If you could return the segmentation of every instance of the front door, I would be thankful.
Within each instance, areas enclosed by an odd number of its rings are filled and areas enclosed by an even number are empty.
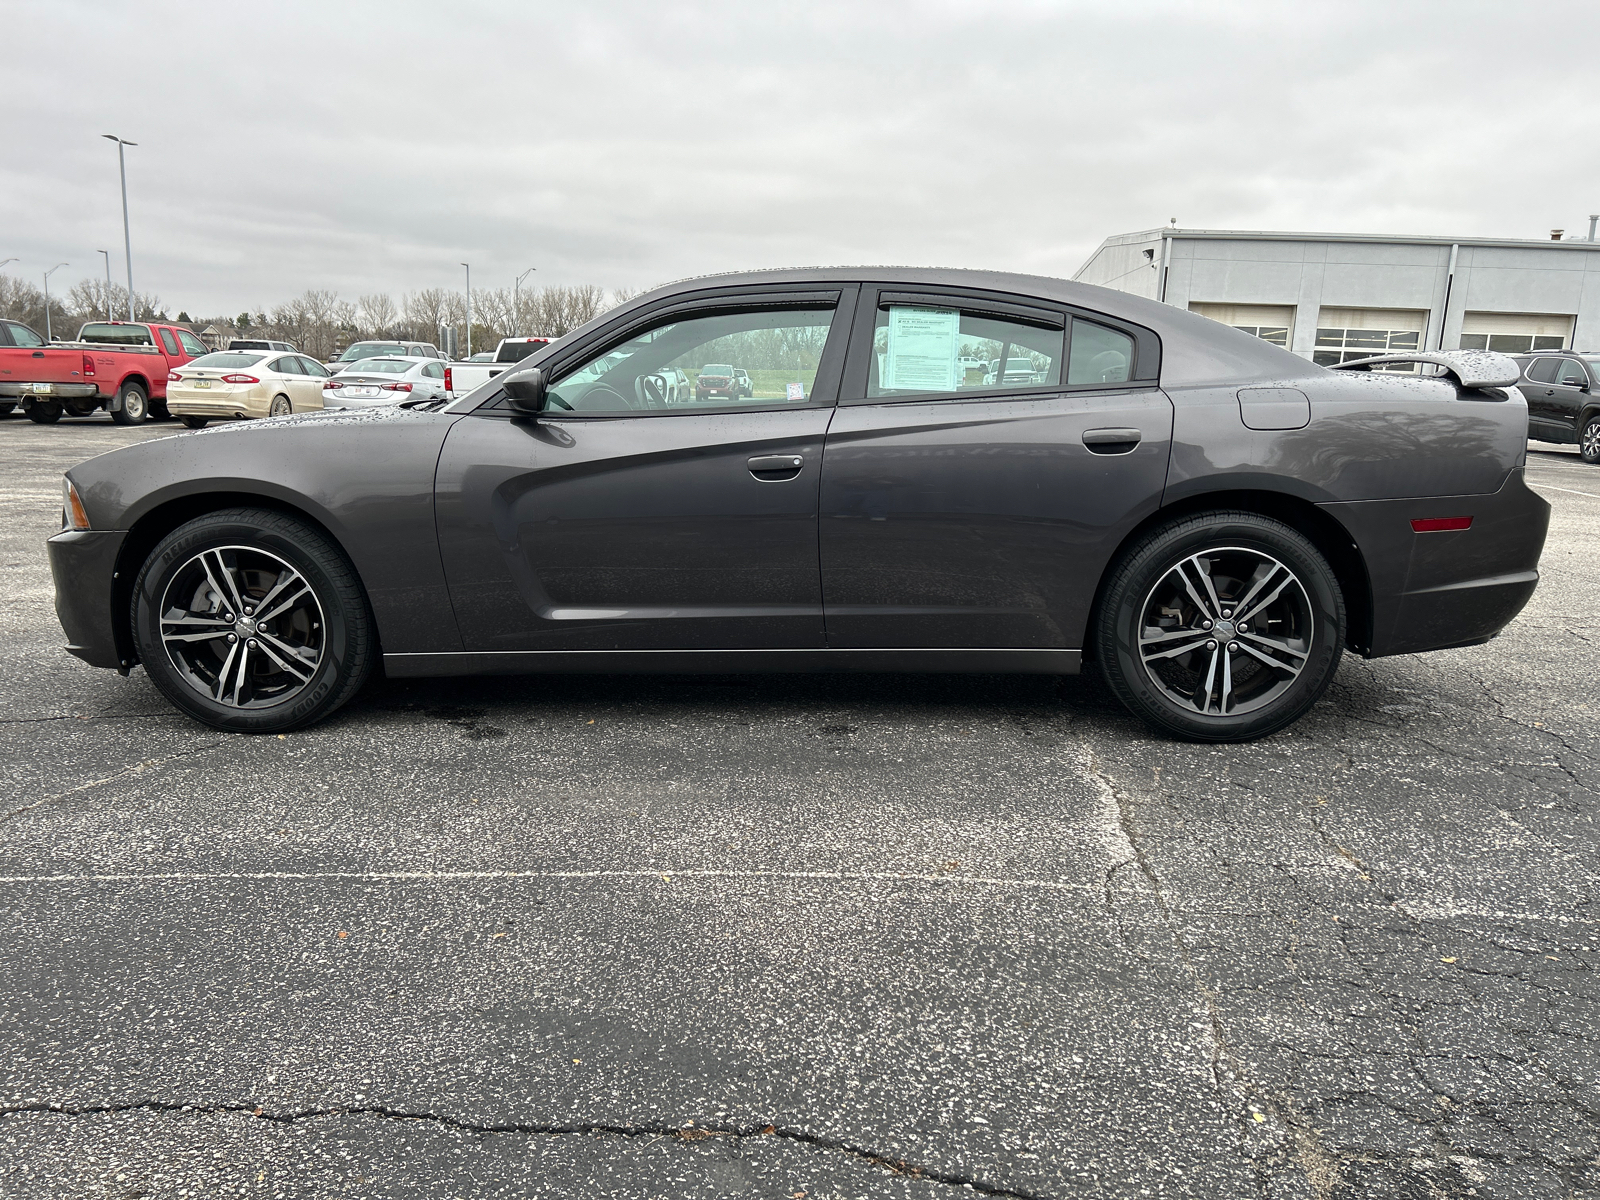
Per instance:
[[[846,379],[848,389],[829,431],[823,471],[820,538],[828,645],[841,648],[1079,649],[1096,585],[1112,551],[1130,529],[1158,506],[1165,478],[1173,419],[1171,403],[1155,384],[1156,344],[1140,331],[1062,311],[1033,310],[978,298],[882,294],[872,315],[864,294]]]
[[[453,425],[439,460],[436,509],[447,577],[466,651],[817,648],[824,646],[816,510],[824,438],[833,407],[847,321],[834,322],[840,292],[739,299],[713,309],[670,310],[548,363],[552,374],[547,411],[535,420],[502,406],[483,409]],[[666,381],[672,372],[733,360],[753,379],[753,396],[668,403]]]
[[[1579,415],[1588,397],[1589,380],[1582,363],[1574,359],[1562,359],[1556,374],[1550,398],[1549,420],[1560,432],[1560,441],[1573,443],[1577,441]]]

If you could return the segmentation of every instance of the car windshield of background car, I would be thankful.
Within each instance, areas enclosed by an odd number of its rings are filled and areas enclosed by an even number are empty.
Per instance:
[[[1059,385],[1065,334],[1063,328],[1048,328],[964,311],[927,306],[880,305],[874,337],[874,360],[869,369],[867,397],[914,396],[920,394],[947,394],[986,389]],[[1005,366],[996,378],[996,370],[1004,360]]]
[[[80,341],[107,344],[138,345],[154,345],[148,329],[143,326],[106,323],[86,324],[80,332]]]
[[[834,311],[831,307],[790,310],[757,310],[683,319],[658,327],[560,377],[551,387],[549,409],[557,414],[567,408],[577,412],[622,412],[652,408],[683,412],[709,408],[798,406],[809,403]],[[750,396],[682,396],[673,401],[653,402],[643,379],[655,376],[655,387],[664,391],[668,372],[683,369],[692,380],[701,375],[731,377],[731,363],[706,363],[715,356],[747,364]]]
[[[404,348],[401,344],[385,343],[362,343],[350,347],[337,360],[341,362],[357,361],[375,356],[404,354]]]
[[[263,361],[266,355],[257,353],[227,351],[210,353],[195,359],[184,365],[184,369],[196,368],[235,369],[253,366]]]

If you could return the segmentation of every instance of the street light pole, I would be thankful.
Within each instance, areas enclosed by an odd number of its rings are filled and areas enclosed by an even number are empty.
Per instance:
[[[135,321],[133,283],[131,269],[131,239],[129,224],[124,147],[138,145],[121,139],[118,135],[107,134],[102,136],[117,143],[118,147],[125,235],[128,296],[128,318],[130,322]]]
[[[470,282],[470,265],[464,262],[460,264],[466,269],[466,299],[467,319],[466,342],[466,358],[470,360],[472,353],[472,300]]]
[[[520,320],[520,284],[527,275],[536,271],[536,268],[531,267],[516,278],[514,285],[514,318],[518,323],[519,330],[521,329]]]
[[[46,343],[51,342],[52,338],[50,311],[50,301],[48,287],[48,281],[51,274],[63,267],[70,264],[63,262],[45,272],[43,277],[44,283],[46,329]]]
[[[109,252],[105,250],[98,250],[104,256],[106,273],[106,282],[107,288],[105,296],[106,321],[111,321],[111,279],[109,263]]]

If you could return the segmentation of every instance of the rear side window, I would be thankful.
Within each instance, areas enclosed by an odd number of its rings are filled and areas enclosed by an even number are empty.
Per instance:
[[[1540,358],[1532,361],[1527,367],[1526,376],[1530,381],[1546,383],[1554,382],[1556,370],[1560,364],[1561,360],[1553,358]]]
[[[284,374],[302,374],[303,372],[297,359],[293,357],[286,356],[275,360],[269,364],[269,369]]]
[[[1069,385],[1122,384],[1130,380],[1134,357],[1134,341],[1127,334],[1084,320],[1074,318],[1071,332],[1071,350],[1067,381]]]
[[[303,356],[299,356],[298,361],[301,366],[301,373],[316,377],[326,377],[329,373],[321,364]]]
[[[441,364],[434,362],[426,365],[423,369],[423,373],[426,377],[434,379],[443,379],[444,375],[444,368]]]
[[[172,330],[163,328],[159,330],[164,350],[169,355],[175,357],[181,357],[182,353]]]
[[[872,399],[1010,389],[1036,389],[1060,384],[1065,331],[1061,326],[1048,327],[962,309],[887,303],[879,305],[874,335],[874,353],[868,369],[867,396]]]

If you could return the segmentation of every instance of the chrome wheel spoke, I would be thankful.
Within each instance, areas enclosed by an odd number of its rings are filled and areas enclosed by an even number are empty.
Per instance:
[[[241,694],[247,677],[250,648],[249,643],[244,643],[235,672],[236,677],[233,689],[232,702],[235,707],[241,706]]]
[[[305,585],[291,596],[281,602],[279,606],[270,612],[262,612],[257,619],[259,624],[264,624],[288,610],[302,597],[311,593],[310,585]],[[261,606],[265,607],[265,600]]]
[[[235,642],[229,649],[218,675],[215,687],[212,694],[212,699],[225,702],[224,695],[226,691],[228,679],[236,658],[243,644]]]
[[[1235,615],[1239,623],[1245,623],[1255,618],[1256,614],[1273,603],[1291,583],[1295,582],[1293,575],[1285,571],[1285,577],[1271,593],[1264,599],[1259,601],[1247,611],[1242,610]]]
[[[163,632],[162,637],[164,642],[190,643],[214,640],[227,637],[231,630],[231,626],[221,629],[188,633],[169,633]]]
[[[1166,638],[1148,641],[1142,644],[1141,651],[1146,662],[1179,657],[1202,647],[1212,636],[1208,631],[1184,630],[1180,636],[1185,640],[1180,644],[1153,652],[1147,648],[1176,641],[1177,637]]]
[[[1241,644],[1249,648],[1250,643],[1269,648],[1280,653],[1292,656],[1302,663],[1309,658],[1309,652],[1296,649],[1285,642],[1264,636],[1257,633],[1240,633]]]
[[[270,618],[265,612],[285,588],[297,581],[301,581],[301,576],[291,568],[286,567],[272,587],[261,599],[256,607],[263,615],[259,618],[262,622]]]
[[[1246,641],[1241,640],[1238,644],[1240,651],[1251,656],[1273,670],[1284,672],[1291,676],[1297,676],[1300,672],[1302,664],[1295,664],[1287,663],[1264,654]]]
[[[258,631],[257,640],[258,648],[283,669],[294,674],[303,681],[309,679],[314,671],[314,665],[306,663],[297,650],[273,636],[262,631]]]
[[[1252,602],[1266,585],[1283,568],[1277,564],[1272,564],[1266,572],[1260,574],[1256,581],[1238,603],[1237,608],[1238,619],[1242,622],[1247,621]]]
[[[1220,603],[1214,607],[1208,607],[1208,602],[1204,600],[1196,589],[1186,569],[1191,559],[1179,565],[1174,571],[1182,583],[1190,598],[1199,612],[1208,619],[1214,620],[1220,618]],[[1209,579],[1206,586],[1210,590]]]

